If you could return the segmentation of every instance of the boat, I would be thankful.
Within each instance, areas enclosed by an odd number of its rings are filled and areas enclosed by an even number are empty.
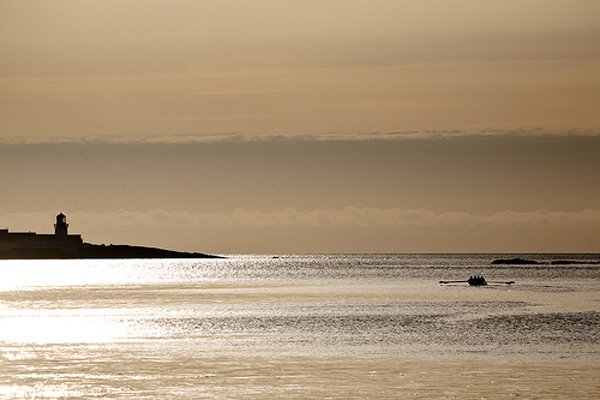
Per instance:
[[[486,281],[485,277],[481,276],[471,276],[467,281],[467,283],[471,286],[483,286],[487,285],[487,281]]]
[[[467,283],[471,286],[486,286],[490,283],[495,284],[501,284],[510,285],[516,283],[513,281],[488,281],[482,276],[472,276],[467,280],[454,280],[446,281],[440,280],[439,282],[440,284],[461,283]]]

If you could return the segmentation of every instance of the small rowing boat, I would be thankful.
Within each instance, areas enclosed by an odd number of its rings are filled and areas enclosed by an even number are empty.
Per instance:
[[[467,280],[458,280],[444,281],[440,280],[439,282],[440,284],[461,283],[467,283],[471,286],[485,286],[489,283],[496,284],[503,284],[510,285],[516,283],[513,281],[488,281],[482,276],[472,276]]]

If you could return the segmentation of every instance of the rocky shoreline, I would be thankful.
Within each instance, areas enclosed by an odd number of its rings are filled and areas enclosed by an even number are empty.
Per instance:
[[[151,247],[124,245],[101,245],[84,243],[82,247],[74,250],[68,251],[58,248],[16,248],[0,252],[0,259],[124,259],[143,258],[147,259],[154,258],[180,258],[184,259],[201,258],[223,258],[225,257],[194,252],[183,252]]]

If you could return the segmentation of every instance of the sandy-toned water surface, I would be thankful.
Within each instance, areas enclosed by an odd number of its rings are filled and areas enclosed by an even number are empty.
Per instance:
[[[342,255],[334,256],[232,257],[226,260],[132,260],[0,261],[0,390],[0,398],[14,399],[95,398],[155,398],[178,399],[217,398],[338,398],[454,398],[458,399],[531,398],[595,399],[600,396],[600,266],[596,264],[516,266],[489,266],[489,262],[498,255]],[[492,285],[476,288],[463,284],[439,286],[438,279],[462,279],[480,273],[492,280],[517,282],[513,285]],[[597,260],[595,255],[530,255],[539,260],[560,259]]]

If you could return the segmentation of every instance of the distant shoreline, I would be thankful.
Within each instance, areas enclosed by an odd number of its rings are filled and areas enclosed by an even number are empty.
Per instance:
[[[538,261],[529,259],[525,259],[517,257],[516,258],[504,259],[496,259],[491,262],[492,265],[568,265],[591,264],[600,264],[600,260],[572,260],[564,259],[560,260],[542,261]]]
[[[129,259],[140,258],[144,259],[161,258],[189,259],[194,258],[225,258],[223,257],[194,252],[183,252],[151,247],[124,245],[112,245],[84,243],[81,234],[68,234],[69,225],[65,215],[61,211],[56,217],[55,230],[54,234],[38,234],[34,232],[11,232],[7,229],[0,229],[0,259]]]
[[[84,243],[83,246],[75,250],[65,251],[59,248],[15,248],[3,251],[0,251],[0,259],[131,259],[138,258],[149,259],[153,258],[157,259],[161,258],[188,259],[200,258],[201,259],[220,259],[226,257],[195,252],[184,252],[151,247],[124,245],[101,245]]]

